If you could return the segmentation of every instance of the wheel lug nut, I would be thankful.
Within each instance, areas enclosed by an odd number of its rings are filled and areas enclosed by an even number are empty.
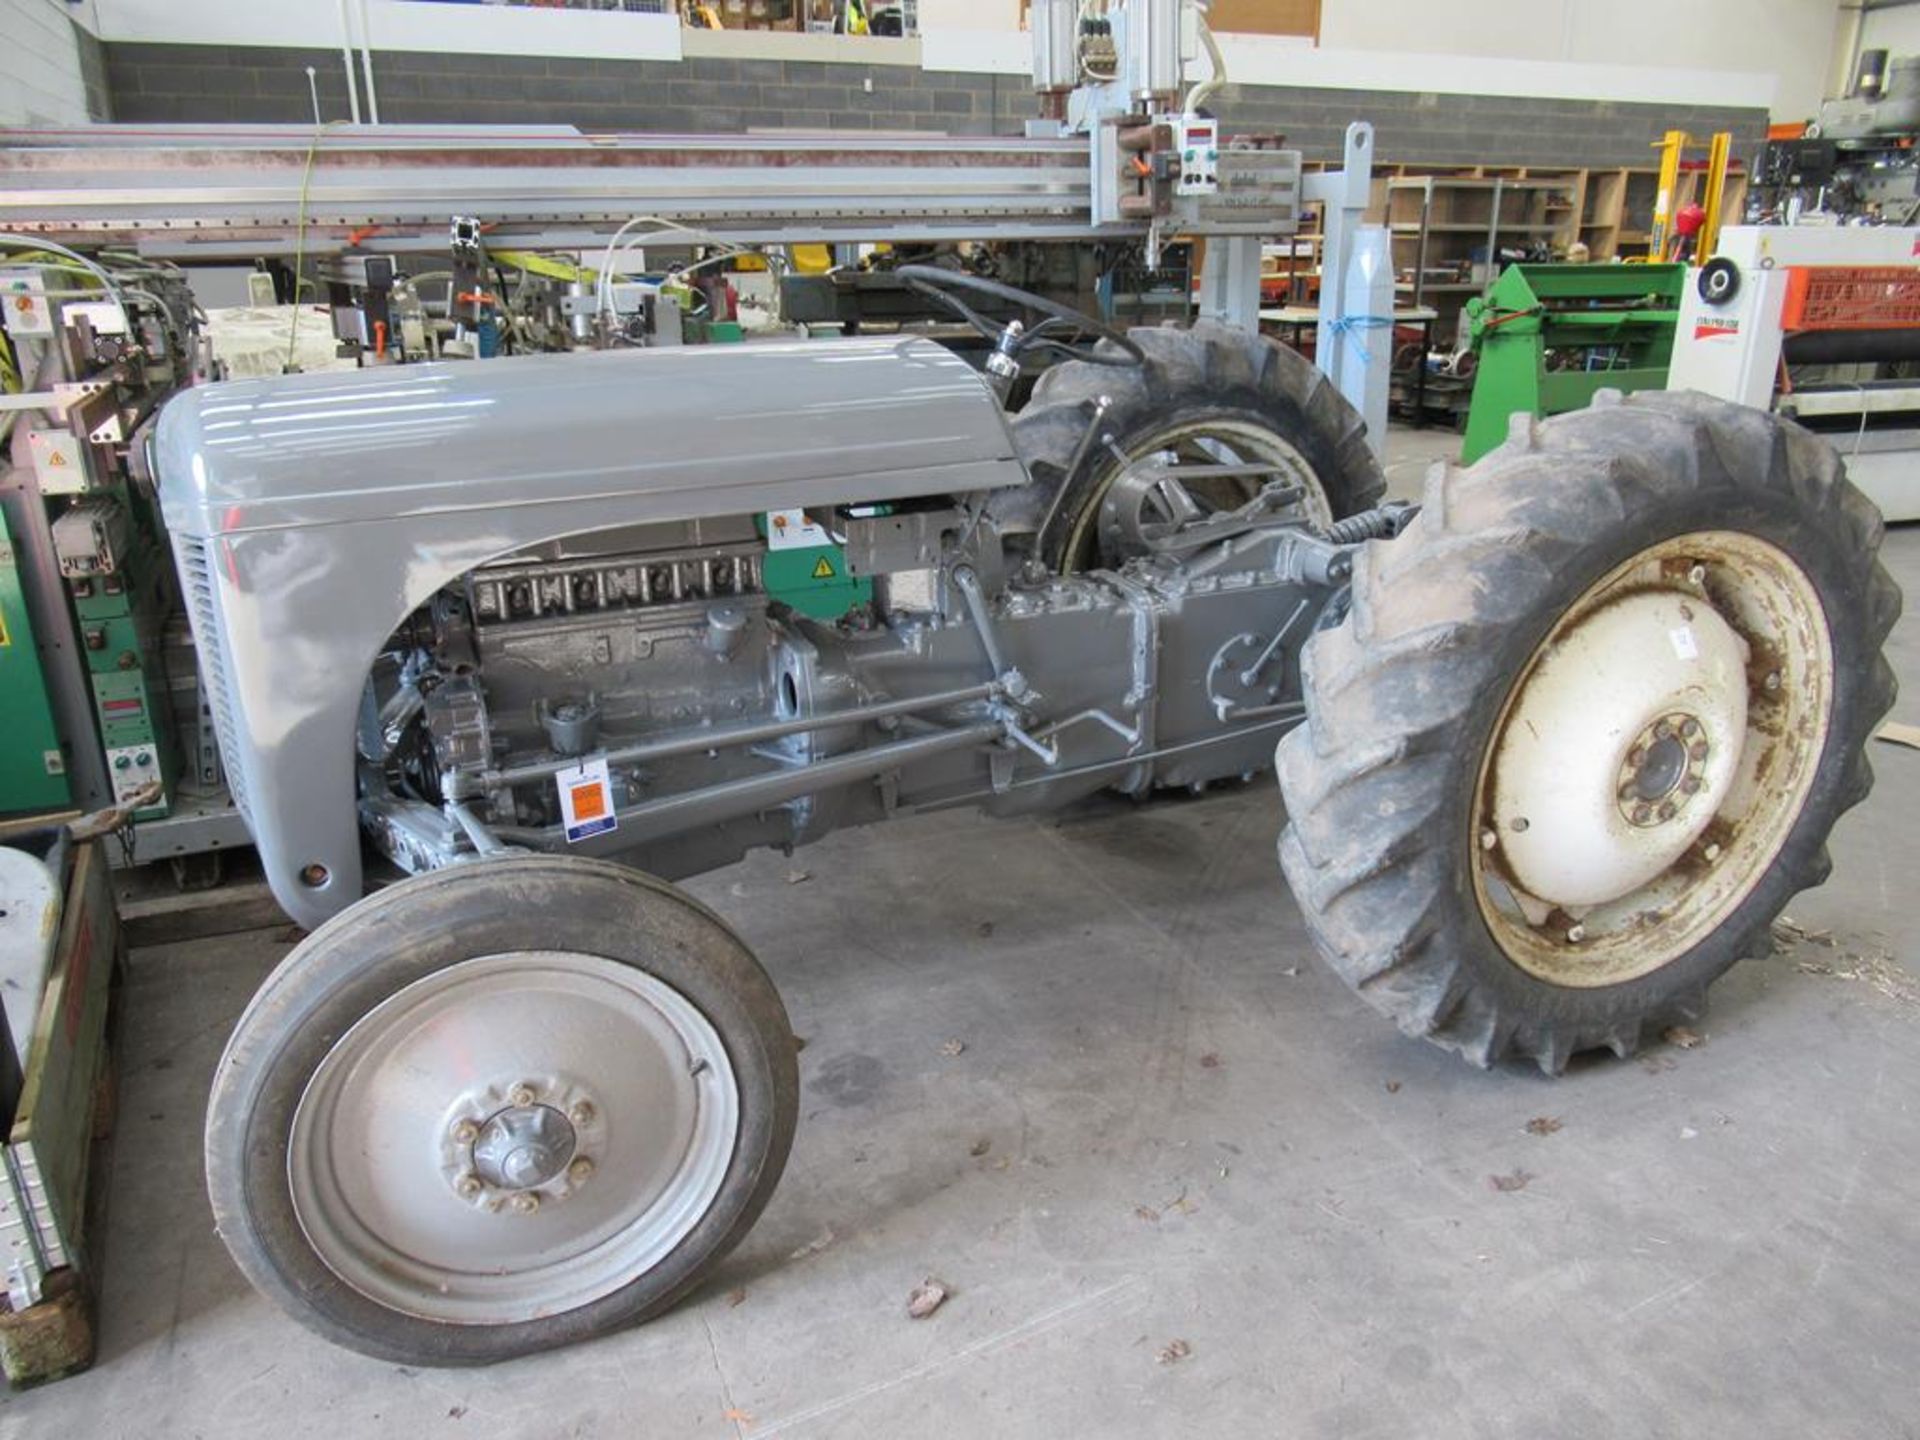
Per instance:
[[[592,1104],[583,1100],[572,1106],[569,1112],[569,1117],[572,1123],[577,1126],[585,1126],[591,1124],[597,1116]]]
[[[1665,739],[1671,736],[1673,727],[1669,721],[1663,719],[1655,724],[1654,735],[1659,739]]]
[[[1676,806],[1669,800],[1661,804],[1658,813],[1659,819],[1663,821],[1671,819],[1676,812]]]
[[[1703,856],[1706,861],[1711,862],[1717,860],[1721,852],[1721,847],[1716,843],[1710,843],[1703,849]]]
[[[1681,734],[1688,739],[1692,739],[1700,733],[1700,726],[1697,720],[1690,717],[1681,722]]]
[[[532,1085],[525,1083],[514,1086],[508,1096],[510,1103],[517,1107],[528,1107],[535,1103],[537,1097],[536,1092]]]
[[[1702,785],[1700,778],[1694,775],[1688,775],[1681,781],[1681,789],[1688,795],[1698,793]]]
[[[1689,759],[1698,762],[1705,761],[1709,753],[1709,747],[1703,739],[1691,745],[1688,750]]]
[[[464,1145],[472,1143],[478,1137],[478,1127],[472,1120],[462,1119],[454,1124],[451,1131],[452,1138],[456,1143]]]
[[[1629,751],[1628,762],[1630,766],[1637,768],[1645,764],[1647,753],[1645,746],[1635,746]]]
[[[1637,824],[1648,824],[1652,817],[1652,813],[1650,807],[1644,804],[1639,804],[1634,807],[1632,815],[1633,822]]]
[[[511,1197],[510,1206],[515,1213],[523,1215],[533,1215],[540,1207],[540,1198],[537,1193],[530,1191],[521,1191]]]
[[[455,1182],[456,1193],[463,1198],[471,1199],[479,1195],[483,1188],[483,1184],[476,1175],[469,1173],[460,1176]]]
[[[592,1175],[594,1168],[594,1162],[588,1157],[582,1156],[573,1160],[568,1169],[569,1180],[577,1184],[583,1182]]]
[[[1510,828],[1516,833],[1523,833],[1527,831],[1529,827],[1529,821],[1524,817],[1516,817],[1511,823]]]

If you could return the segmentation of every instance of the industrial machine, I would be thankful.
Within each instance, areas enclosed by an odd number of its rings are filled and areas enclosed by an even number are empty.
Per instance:
[[[1920,219],[1920,154],[1914,143],[1920,132],[1920,55],[1891,61],[1887,50],[1871,50],[1862,54],[1848,95],[1828,102],[1802,132],[1768,139],[1748,195],[1747,219],[1751,223],[1799,224],[1804,220],[1838,223],[1865,218],[1906,226]]]
[[[1683,292],[1670,384],[1788,415],[1825,434],[1847,459],[1849,472],[1891,520],[1920,519],[1920,227],[1803,224],[1731,227],[1722,232],[1718,253]]]
[[[104,266],[70,252],[11,241],[0,271],[0,338],[10,382],[0,401],[0,434],[10,442],[12,465],[0,467],[0,507],[7,542],[0,582],[0,708],[14,719],[1,767],[0,815],[134,804],[138,817],[156,822],[173,813],[181,779],[197,770],[197,689],[190,656],[183,676],[172,675],[165,662],[166,625],[177,608],[172,560],[142,469],[145,428],[164,398],[210,373],[211,360],[195,333],[192,298],[178,269],[120,255]]]
[[[1507,265],[1485,296],[1469,299],[1465,311],[1469,341],[1477,363],[1462,456],[1470,464],[1503,442],[1514,413],[1543,417],[1586,407],[1601,387],[1625,391],[1665,388],[1681,294],[1691,272],[1686,265],[1524,264]]]
[[[1366,200],[1370,131],[1350,128],[1345,172],[1302,180],[1291,151],[1222,141],[1182,71],[1190,10],[1157,0],[1033,7],[1045,135],[1000,141],[640,140],[586,146],[551,131],[495,144],[538,150],[544,173],[442,136],[269,139],[241,153],[155,142],[145,165],[78,143],[0,180],[0,215],[164,246],[259,247],[272,230],[335,254],[376,215],[388,252],[434,245],[421,196],[484,176],[498,243],[557,248],[554,195],[603,222],[618,203],[743,239],[845,238],[857,213],[921,239],[1009,230],[1208,241],[1199,325],[1123,330],[980,274],[905,266],[895,275],[977,333],[981,363],[914,336],[537,355],[234,381],[190,389],[162,412],[151,460],[232,788],[277,898],[310,933],[253,997],[216,1072],[205,1144],[217,1228],[246,1276],[299,1320],[338,1342],[405,1364],[481,1363],[574,1341],[661,1312],[689,1292],[753,1223],[781,1175],[798,1115],[796,1044],[774,985],[726,922],[668,883],[761,846],[798,847],[837,827],[960,805],[1030,815],[1112,787],[1137,796],[1278,772],[1287,818],[1279,858],[1322,955],[1376,1009],[1481,1066],[1516,1057],[1548,1070],[1699,1016],[1707,984],[1766,940],[1787,899],[1824,876],[1824,837],[1871,781],[1862,751],[1893,690],[1880,649],[1900,602],[1876,559],[1881,523],[1824,442],[1776,416],[1691,395],[1595,393],[1593,408],[1540,423],[1523,414],[1475,467],[1437,466],[1418,505],[1382,504],[1377,385],[1354,323],[1384,314],[1388,268],[1350,224]],[[1320,368],[1255,333],[1260,247],[1312,192],[1329,205]],[[856,588],[823,614],[783,600],[769,578],[787,536],[835,545]],[[191,163],[195,187],[248,173],[246,214],[160,226]],[[767,198],[768,164],[794,181]]]

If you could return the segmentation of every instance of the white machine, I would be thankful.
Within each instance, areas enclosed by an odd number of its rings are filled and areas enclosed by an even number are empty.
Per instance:
[[[1730,227],[1722,231],[1717,252],[1684,294],[1669,382],[1673,389],[1691,389],[1792,416],[1827,433],[1846,459],[1851,478],[1875,500],[1889,521],[1920,519],[1920,349],[1920,227],[1803,225]]]

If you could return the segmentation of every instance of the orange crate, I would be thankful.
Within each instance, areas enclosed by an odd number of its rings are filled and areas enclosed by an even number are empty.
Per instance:
[[[1825,266],[1791,268],[1781,322],[1786,331],[1826,331],[1920,327],[1920,267],[1896,266]]]

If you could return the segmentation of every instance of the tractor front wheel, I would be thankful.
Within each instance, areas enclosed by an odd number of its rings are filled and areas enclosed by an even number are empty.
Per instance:
[[[206,1129],[207,1182],[218,1229],[243,1273],[296,1319],[338,1343],[401,1364],[489,1363],[586,1338],[658,1313],[690,1289],[750,1227],[780,1177],[794,1130],[798,1091],[793,1038],[778,994],[745,945],[718,918],[674,887],[610,864],[543,855],[478,863],[421,876],[372,895],[313,932],[268,979],[241,1019],[216,1072]]]

